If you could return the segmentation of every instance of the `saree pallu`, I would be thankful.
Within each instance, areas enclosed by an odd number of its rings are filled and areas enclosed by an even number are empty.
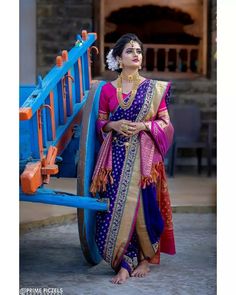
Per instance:
[[[125,119],[135,122],[147,120],[150,133],[142,132],[131,137],[124,137],[113,131],[107,134],[100,150],[92,181],[91,188],[92,193],[100,192],[100,197],[110,199],[109,212],[96,212],[96,235],[95,239],[100,253],[104,260],[108,262],[115,271],[119,271],[120,267],[125,267],[131,273],[141,259],[147,259],[152,263],[160,263],[160,251],[170,254],[175,254],[172,215],[163,162],[164,154],[168,148],[173,134],[173,129],[169,121],[162,127],[159,121],[148,121],[150,116],[157,109],[162,97],[166,94],[168,84],[163,90],[163,85],[153,80],[146,80],[139,86],[134,100],[130,108],[125,110],[118,106],[111,116],[110,121]]]

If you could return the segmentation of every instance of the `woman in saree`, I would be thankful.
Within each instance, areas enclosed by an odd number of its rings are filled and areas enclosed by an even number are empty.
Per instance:
[[[173,128],[168,115],[167,106],[170,90],[170,83],[156,80],[147,79],[139,75],[143,57],[143,45],[135,34],[124,34],[116,43],[113,49],[108,53],[107,60],[109,69],[116,70],[119,74],[117,79],[111,82],[107,82],[101,89],[97,127],[98,134],[102,142],[93,176],[90,190],[94,195],[99,192],[100,198],[109,198],[110,204],[108,212],[97,212],[96,219],[96,235],[95,239],[100,253],[104,260],[109,263],[117,274],[111,279],[113,283],[120,284],[125,282],[130,276],[137,277],[143,277],[150,271],[149,263],[160,264],[160,252],[175,254],[175,246],[171,206],[168,191],[164,163],[164,157],[171,144],[173,135]]]

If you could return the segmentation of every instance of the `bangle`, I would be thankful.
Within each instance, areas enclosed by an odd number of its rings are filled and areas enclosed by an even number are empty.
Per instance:
[[[141,122],[144,124],[145,128],[145,130],[149,130],[148,129],[146,125],[145,122]]]

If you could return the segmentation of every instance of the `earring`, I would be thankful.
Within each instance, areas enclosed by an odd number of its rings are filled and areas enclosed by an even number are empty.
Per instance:
[[[123,68],[122,61],[119,61],[119,68],[122,69]]]

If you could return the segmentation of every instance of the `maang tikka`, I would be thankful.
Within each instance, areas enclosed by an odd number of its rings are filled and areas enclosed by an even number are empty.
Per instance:
[[[134,48],[134,41],[133,40],[129,40],[131,41],[129,42],[132,48],[133,46]]]

